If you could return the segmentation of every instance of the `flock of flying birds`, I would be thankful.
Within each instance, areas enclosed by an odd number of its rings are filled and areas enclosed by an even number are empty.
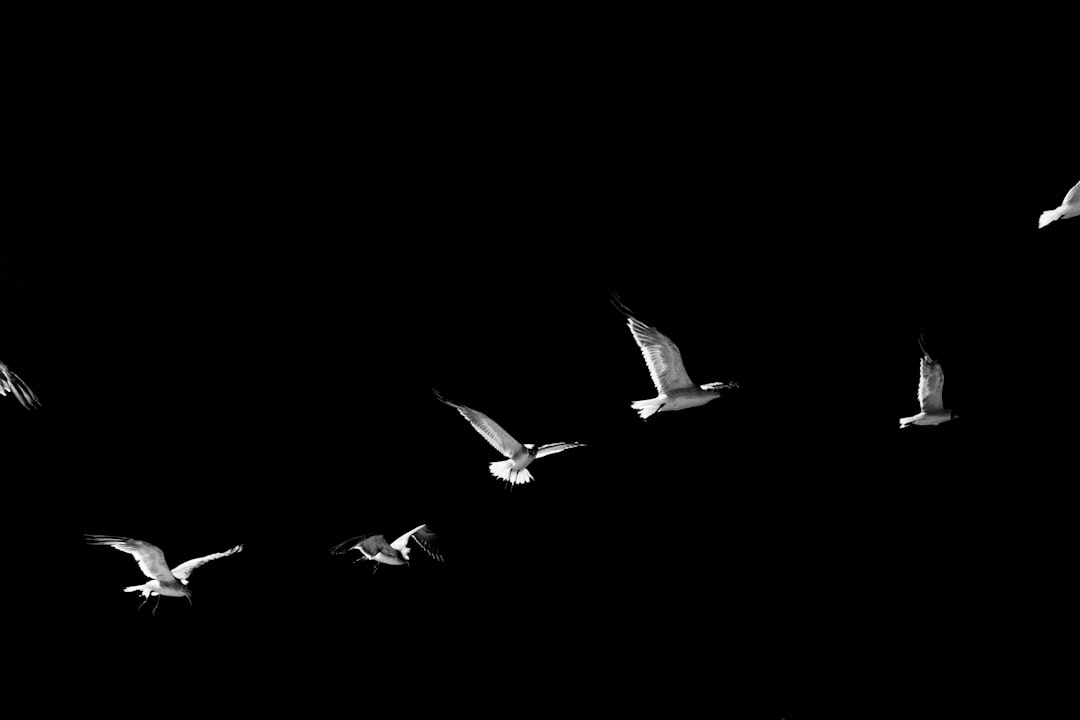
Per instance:
[[[644,421],[658,412],[682,410],[706,404],[719,397],[722,391],[737,388],[738,384],[714,382],[699,385],[690,380],[677,347],[666,335],[636,319],[614,295],[613,304],[626,317],[629,329],[644,358],[657,394],[655,398],[633,402],[631,406]],[[85,535],[89,544],[111,547],[132,555],[149,581],[124,588],[124,592],[141,592],[144,598],[140,608],[153,596],[185,597],[191,602],[192,593],[188,583],[193,571],[208,562],[241,552],[243,545],[189,560],[172,568],[166,563],[163,551],[151,543],[126,537],[95,535]],[[539,446],[520,442],[484,413],[447,400],[435,391],[436,398],[459,412],[485,440],[507,459],[490,463],[489,468],[492,475],[512,485],[528,483],[534,478],[527,468],[537,459],[584,445],[578,442],[559,442]],[[377,564],[408,565],[411,540],[435,560],[443,560],[436,547],[436,534],[425,524],[420,524],[389,543],[382,534],[366,534],[351,538],[331,548],[331,554],[340,555],[355,550],[362,556],[356,561],[367,560]],[[910,425],[934,426],[957,416],[944,407],[942,397],[944,375],[941,364],[933,361],[919,337],[922,354],[918,389],[919,413],[899,420],[901,429]],[[20,377],[0,361],[0,396],[12,395],[26,409],[40,406],[37,396]],[[1060,207],[1042,213],[1039,220],[1040,228],[1055,220],[1080,215],[1080,182],[1070,190]]]

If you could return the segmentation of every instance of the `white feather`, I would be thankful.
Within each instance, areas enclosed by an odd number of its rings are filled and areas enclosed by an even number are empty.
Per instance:
[[[1080,181],[1068,192],[1060,207],[1041,213],[1039,220],[1039,229],[1056,220],[1063,218],[1069,218],[1080,215]]]

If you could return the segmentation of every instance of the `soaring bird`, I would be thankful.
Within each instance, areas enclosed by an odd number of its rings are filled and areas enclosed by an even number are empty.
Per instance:
[[[448,401],[435,391],[436,397],[442,402],[454,408],[497,450],[510,460],[489,463],[489,469],[493,475],[512,484],[521,484],[530,482],[533,478],[526,468],[536,459],[572,448],[584,446],[584,443],[571,442],[552,443],[540,446],[520,443],[486,415],[465,406]]]
[[[1061,206],[1053,210],[1049,210],[1042,213],[1039,219],[1039,229],[1060,218],[1069,218],[1080,215],[1080,182],[1078,182],[1069,192],[1064,199]]]
[[[637,320],[614,294],[611,299],[615,306],[628,320],[628,327],[641,351],[658,394],[656,398],[632,402],[631,406],[643,420],[658,412],[679,410],[705,404],[719,397],[721,390],[737,388],[739,384],[715,382],[699,385],[692,382],[687,374],[678,348],[671,340],[656,329]]]
[[[159,596],[151,614],[155,614],[162,595],[173,597],[186,597],[191,603],[192,591],[188,584],[188,579],[193,571],[209,561],[225,557],[241,551],[244,545],[238,545],[229,550],[189,560],[170,570],[161,549],[148,542],[121,537],[97,535],[84,535],[87,542],[93,545],[102,545],[109,546],[134,556],[143,574],[152,579],[144,584],[125,587],[124,592],[142,592],[144,599],[139,608],[143,606],[151,595]]]
[[[408,544],[410,539],[414,539],[423,550],[434,559],[440,561],[444,560],[434,547],[436,536],[426,525],[422,524],[405,533],[391,543],[387,543],[383,534],[367,534],[351,538],[331,548],[330,553],[337,555],[343,554],[351,550],[359,550],[363,557],[356,561],[369,560],[390,565],[403,565],[409,562],[410,548]]]
[[[10,392],[26,409],[31,409],[40,405],[37,397],[33,392],[18,375],[10,371],[8,367],[2,362],[0,362],[0,396],[5,396]]]
[[[924,356],[920,361],[920,380],[918,388],[918,399],[920,404],[921,412],[917,415],[900,419],[900,427],[904,428],[911,424],[928,426],[937,425],[952,419],[953,414],[943,406],[942,394],[944,381],[944,374],[941,365],[933,362],[926,350],[920,336],[919,343]]]

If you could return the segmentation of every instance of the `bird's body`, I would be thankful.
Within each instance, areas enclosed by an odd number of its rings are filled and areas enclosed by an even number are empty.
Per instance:
[[[584,443],[552,443],[539,446],[519,443],[501,427],[484,414],[467,407],[448,401],[435,392],[437,398],[442,402],[454,408],[497,450],[505,456],[508,460],[489,463],[489,470],[495,476],[511,484],[521,484],[530,482],[533,478],[531,474],[526,468],[536,459],[568,449],[584,446]]]
[[[671,340],[656,329],[639,321],[619,302],[617,297],[612,297],[613,303],[628,320],[628,326],[635,341],[641,350],[657,393],[657,397],[633,402],[631,406],[643,420],[658,412],[680,410],[703,405],[719,397],[722,389],[738,388],[737,383],[723,383],[717,382],[698,385],[692,382],[687,374],[678,348]]]
[[[24,408],[31,409],[40,405],[38,399],[34,393],[18,375],[13,372],[2,362],[0,362],[0,396],[5,396],[10,393],[15,397]]]
[[[442,557],[435,549],[436,535],[425,525],[420,525],[400,536],[393,543],[388,543],[383,534],[369,534],[357,536],[343,542],[331,549],[331,554],[343,554],[351,550],[358,550],[362,556],[361,560],[367,560],[389,565],[408,565],[410,551],[409,540],[413,538],[423,550],[434,559],[441,561]]]
[[[188,578],[194,570],[209,561],[227,556],[241,551],[244,546],[238,545],[226,551],[188,560],[172,569],[168,567],[161,549],[147,542],[115,536],[86,535],[85,539],[92,545],[102,545],[111,547],[134,556],[143,574],[151,579],[146,583],[125,587],[124,592],[140,592],[144,598],[144,604],[150,596],[159,596],[178,597],[187,597],[190,601],[192,593],[188,585]]]
[[[173,597],[186,597],[189,593],[185,589],[182,583],[178,581],[169,581],[151,580],[141,585],[131,586],[125,588],[124,592],[142,592],[144,596],[151,595],[149,596],[158,595]]]
[[[1080,181],[1069,192],[1059,207],[1042,213],[1039,220],[1039,229],[1056,220],[1064,218],[1066,219],[1080,215]]]
[[[940,364],[933,361],[923,347],[923,357],[920,361],[920,380],[918,388],[918,399],[920,404],[921,412],[917,415],[900,419],[901,429],[910,425],[932,426],[940,424],[952,419],[952,412],[944,408],[942,396],[944,377],[943,369]]]

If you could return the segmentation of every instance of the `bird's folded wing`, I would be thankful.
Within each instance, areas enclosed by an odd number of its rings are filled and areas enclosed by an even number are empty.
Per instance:
[[[538,448],[535,457],[538,459],[548,455],[557,453],[567,449],[584,446],[584,443],[572,442],[567,443],[552,443],[544,445]]]
[[[445,399],[436,391],[436,397],[443,403],[455,408],[494,448],[506,457],[511,458],[522,450],[522,445],[500,426],[484,414],[462,405],[451,402]]]
[[[170,571],[161,549],[147,542],[127,538],[112,536],[86,535],[86,540],[91,544],[109,546],[126,553],[133,555],[145,576],[164,582],[174,581],[174,573]]]
[[[390,546],[400,552],[406,545],[411,537],[426,553],[435,559],[440,561],[443,559],[434,547],[438,536],[425,525],[421,525],[411,530],[395,540]]]
[[[920,378],[918,396],[920,407],[923,412],[939,411],[943,409],[942,392],[944,375],[941,366],[924,357],[920,362]]]
[[[8,369],[6,365],[0,362],[0,396],[5,396],[9,391],[25,408],[30,409],[40,405],[38,399],[34,393],[18,375]]]
[[[241,551],[243,547],[242,543],[224,552],[215,553],[205,556],[188,560],[172,569],[172,572],[175,577],[185,583],[187,579],[193,571],[210,561],[228,556]]]

